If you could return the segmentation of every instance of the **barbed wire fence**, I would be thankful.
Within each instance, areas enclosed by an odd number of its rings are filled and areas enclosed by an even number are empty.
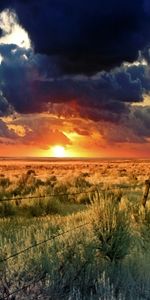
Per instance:
[[[74,196],[82,194],[88,194],[92,195],[98,191],[104,192],[113,190],[118,189],[128,189],[133,187],[131,186],[123,186],[122,188],[115,186],[111,189],[108,186],[108,189],[102,189],[100,185],[99,184],[96,184],[91,186],[96,188],[92,191],[88,190],[90,189],[81,192],[71,193],[64,193],[50,194],[35,196],[22,197],[12,198],[0,199],[0,203],[6,202],[10,202],[19,200],[20,201],[24,201],[32,199],[42,199],[51,197],[70,196]],[[32,249],[40,246],[58,238],[66,234],[91,224],[91,222],[87,222],[83,224],[82,224],[52,236],[42,241],[33,244],[28,247],[21,250],[3,258],[4,259],[0,259],[0,264],[5,263],[9,260],[19,256],[24,253]],[[29,283],[24,285],[24,286],[13,291],[9,293],[8,290],[6,294],[2,299],[1,297],[0,300],[7,299],[13,299],[12,296],[26,289],[39,282],[43,279],[43,275]]]
[[[86,223],[78,225],[78,226],[72,228],[57,234],[50,237],[49,238],[42,241],[36,243],[15,253],[0,260],[0,263],[5,263],[9,260],[19,256],[20,255],[32,249],[47,243],[60,237],[71,232],[73,232],[78,229],[82,228],[92,223],[90,222],[86,222]],[[10,297],[22,291],[39,282],[43,279],[44,279],[44,277],[43,275],[39,277],[39,278],[32,281],[28,284],[26,284],[22,287],[15,290],[9,293],[7,290],[7,295],[2,298],[0,298],[0,300],[7,299],[11,299]]]
[[[48,242],[57,238],[61,236],[63,236],[63,235],[76,230],[90,224],[90,222],[89,222],[82,224],[70,229],[63,232],[59,233],[56,235],[52,236],[49,238],[34,244],[33,244],[30,246],[24,249],[9,256],[5,258],[0,260],[0,263],[6,262],[7,261],[17,256],[18,256],[31,249],[39,246]]]
[[[90,223],[85,223],[80,225],[79,225],[63,232],[59,233],[44,240],[33,244],[28,247],[21,250],[1,259],[0,260],[0,264],[6,263],[9,260],[19,256],[20,255],[32,249],[33,248],[40,246],[49,242],[64,235],[68,233],[76,230],[80,228],[84,227]],[[68,196],[74,196],[82,194],[88,194],[95,193],[96,189],[93,191],[86,190],[82,192],[72,193],[50,194],[45,195],[41,196],[34,196],[22,197],[12,198],[2,199],[1,198],[0,203],[7,202],[18,201],[16,200],[24,201],[32,199],[42,199],[51,197]],[[5,299],[13,299],[10,297],[12,297],[16,294],[32,286],[42,280],[43,277],[41,275],[40,278],[34,280],[27,284],[26,284],[22,287],[10,292],[5,288],[6,295],[1,298],[0,299],[0,300]],[[98,185],[94,185],[94,187],[98,187]]]
[[[32,199],[39,199],[51,197],[71,196],[74,196],[82,194],[91,194],[96,192],[97,191],[96,189],[94,190],[93,191],[88,189],[88,190],[83,191],[79,192],[71,193],[54,193],[43,195],[22,197],[18,197],[4,198],[0,199],[0,203],[12,201],[24,201]],[[135,188],[135,186],[118,186],[116,185],[111,187],[103,188],[103,190],[99,184],[96,184],[91,186],[93,189],[93,187],[97,187],[99,191],[104,192],[111,191],[118,189],[122,190],[127,189]],[[137,184],[136,187],[138,187]]]
[[[21,201],[24,200],[24,201],[32,199],[39,199],[51,197],[69,196],[74,196],[82,194],[86,194],[93,193],[96,191],[82,191],[84,192],[68,193],[64,193],[50,194],[35,196],[22,197],[12,198],[8,198],[2,199],[1,198],[0,203],[3,202],[5,202],[21,200]]]

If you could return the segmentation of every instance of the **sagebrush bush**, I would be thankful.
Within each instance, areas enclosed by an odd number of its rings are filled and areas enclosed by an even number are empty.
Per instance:
[[[8,188],[10,184],[10,179],[5,177],[1,177],[3,178],[0,178],[0,187],[2,187],[4,189]]]
[[[86,180],[84,175],[82,174],[72,179],[72,185],[76,187],[77,188],[81,189],[86,188],[91,186],[90,182]]]
[[[54,187],[57,182],[57,177],[54,175],[49,176],[46,180],[45,183],[45,184],[51,187]]]

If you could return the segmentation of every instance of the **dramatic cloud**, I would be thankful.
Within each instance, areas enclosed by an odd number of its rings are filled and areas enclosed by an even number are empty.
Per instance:
[[[146,0],[93,0],[95,1],[65,0],[40,1],[32,0],[28,1],[18,0],[14,1],[8,0],[0,0],[0,9],[11,8],[15,10],[19,18],[20,22],[29,34],[34,44],[36,52],[44,54],[58,56],[61,68],[67,73],[94,73],[103,69],[109,69],[120,64],[124,61],[132,62],[137,59],[139,49],[142,49],[149,44],[150,11],[149,2]]]
[[[144,94],[149,93],[150,86],[149,71],[149,66],[145,61],[134,64],[122,64],[121,67],[113,69],[109,72],[103,71],[91,76],[81,76],[61,75],[58,68],[50,58],[39,54],[35,54],[33,50],[21,48],[15,45],[0,45],[0,51],[2,58],[0,69],[0,90],[11,106],[19,113],[28,113],[49,111],[53,110],[53,105],[63,103],[68,103],[74,112],[80,115],[97,121],[103,119],[117,121],[122,114],[127,114],[129,110],[129,105],[133,102],[142,102]]]
[[[49,116],[43,117],[45,116],[38,115],[34,117],[31,115],[23,117],[18,115],[14,118],[2,118],[0,121],[0,143],[3,143],[5,137],[5,139],[9,140],[9,144],[28,145],[42,149],[49,149],[53,145],[57,144],[66,146],[71,144],[70,139],[64,134],[62,130],[62,126],[60,126],[60,121],[59,123],[53,118]]]
[[[121,1],[116,0],[106,1],[85,2],[63,0],[47,1],[15,1],[0,1],[0,8],[5,8],[0,14],[0,27],[1,31],[0,44],[0,117],[18,113],[26,116],[8,123],[2,118],[0,125],[0,130],[1,143],[5,137],[10,141],[26,145],[37,146],[46,149],[55,144],[72,145],[73,132],[81,145],[81,139],[91,139],[91,143],[97,147],[105,146],[105,143],[112,145],[123,143],[148,143],[150,136],[149,130],[150,122],[150,106],[142,107],[145,97],[149,98],[150,88],[150,51],[149,47],[150,39],[149,33],[150,23],[150,9],[148,1]],[[31,113],[40,116],[29,122],[28,118]],[[45,112],[51,117],[40,119]],[[68,120],[68,124],[64,126],[62,119]],[[54,120],[51,115],[56,116]]]
[[[52,109],[52,105],[58,103],[76,103],[76,110],[80,115],[97,121],[102,119],[107,120],[117,121],[122,114],[127,114],[129,110],[129,105],[133,102],[142,102],[144,94],[149,93],[150,86],[148,58],[149,54],[144,53],[139,56],[137,62],[131,64],[125,63],[120,66],[115,68],[108,72],[104,71],[98,72],[91,76],[84,75],[64,75],[60,69],[59,60],[51,56],[36,54],[32,48],[27,34],[19,24],[17,17],[14,12],[7,9],[0,14],[0,19],[2,20],[3,38],[5,40],[9,34],[14,35],[17,29],[23,31],[29,45],[25,47],[26,44],[21,44],[21,46],[14,44],[8,39],[7,44],[0,42],[1,65],[0,66],[0,89],[3,96],[14,109],[20,113],[42,112]]]
[[[54,103],[70,101],[76,99],[81,105],[90,102],[95,103],[96,106],[111,101],[126,102],[141,101],[144,90],[149,88],[149,80],[146,76],[146,65],[142,66],[122,66],[113,70],[110,72],[101,72],[89,77],[85,76],[59,76],[59,71],[54,67],[53,63],[46,57],[36,54],[31,50],[26,50],[13,45],[0,45],[0,51],[2,58],[0,70],[1,76],[0,86],[4,94],[11,104],[12,101],[17,110],[20,103],[22,110],[28,109],[28,101],[31,105],[32,110],[32,102],[35,102],[40,105],[43,103],[54,102]]]

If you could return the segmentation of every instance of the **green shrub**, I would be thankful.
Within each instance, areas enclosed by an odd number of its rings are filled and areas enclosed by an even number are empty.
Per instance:
[[[57,197],[57,200],[58,198],[60,202],[64,202],[68,201],[68,187],[65,183],[57,182],[54,187],[53,192],[55,195],[59,195]]]
[[[32,204],[28,207],[29,213],[30,215],[34,217],[45,216],[49,214],[60,214],[62,212],[61,208],[61,204],[58,199],[52,198],[44,198],[42,199],[35,199]]]
[[[0,217],[6,217],[15,215],[17,211],[16,206],[14,203],[5,202],[1,202],[3,203],[0,203]]]
[[[61,204],[59,200],[55,198],[48,198],[46,201],[45,209],[45,213],[48,214],[61,214],[62,210],[61,208]]]
[[[45,204],[41,202],[44,202],[43,199],[35,199],[31,205],[29,206],[28,207],[29,214],[34,217],[38,217],[44,215],[45,215],[44,205]]]

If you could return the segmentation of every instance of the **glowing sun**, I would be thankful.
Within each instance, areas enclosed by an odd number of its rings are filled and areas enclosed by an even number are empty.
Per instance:
[[[52,150],[53,156],[56,157],[60,158],[65,157],[65,148],[62,146],[57,145],[53,147]]]

